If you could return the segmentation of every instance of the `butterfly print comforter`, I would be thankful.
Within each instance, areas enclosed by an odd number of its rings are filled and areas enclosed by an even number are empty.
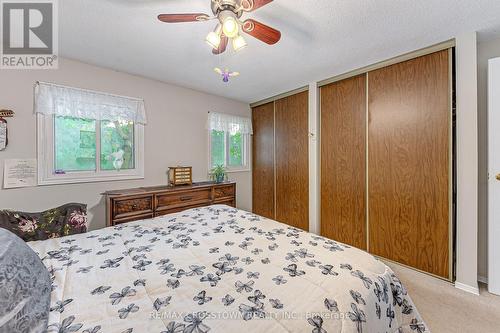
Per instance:
[[[49,332],[116,333],[194,333],[217,332],[309,332],[317,333],[429,332],[401,282],[387,266],[365,252],[244,211],[221,205],[216,205],[107,228],[79,235],[27,243],[37,252],[52,275],[53,287],[49,320]]]

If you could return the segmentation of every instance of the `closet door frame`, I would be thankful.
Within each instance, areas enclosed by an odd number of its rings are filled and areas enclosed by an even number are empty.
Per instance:
[[[273,215],[272,219],[276,220],[278,215],[277,208],[277,173],[276,150],[276,102],[282,99],[303,93],[308,92],[310,88],[309,86],[305,86],[282,94],[277,95],[255,103],[250,104],[252,114],[254,109],[267,104],[273,103],[273,189],[274,193],[273,198]],[[310,228],[309,221],[309,211],[307,215],[308,219],[308,229]],[[253,186],[252,187],[252,199],[255,194]],[[310,209],[309,204],[309,198],[308,198],[307,206],[308,210]],[[253,146],[252,152],[255,148]],[[254,159],[252,155],[252,162]],[[252,167],[252,174],[254,171]],[[309,171],[308,174],[308,180],[309,178]],[[309,159],[309,154],[307,154],[307,155]],[[309,197],[311,194],[309,192]],[[308,145],[305,146],[308,148]],[[253,203],[252,206],[253,209]]]
[[[369,110],[369,73],[372,71],[438,52],[448,50],[449,75],[448,136],[448,156],[449,160],[448,173],[448,208],[449,212],[448,227],[448,236],[449,240],[448,249],[448,277],[439,276],[392,260],[380,257],[380,258],[389,262],[394,262],[400,265],[440,279],[452,282],[455,280],[456,271],[456,218],[457,214],[456,207],[456,142],[455,137],[456,133],[455,118],[455,88],[456,84],[455,69],[455,41],[451,40],[446,42],[429,47],[362,68],[331,78],[318,82],[317,87],[320,88],[327,85],[357,76],[366,75],[367,92],[366,97],[366,117],[367,121],[366,132],[366,218],[366,236],[367,252],[370,252],[370,246],[369,242],[370,232],[369,209],[369,153],[368,134],[369,128],[368,124]],[[319,188],[320,194],[322,185],[320,181]],[[321,148],[320,150],[320,162],[321,164]],[[321,205],[320,208],[319,216],[321,216]],[[321,127],[321,116],[320,118],[320,129]]]

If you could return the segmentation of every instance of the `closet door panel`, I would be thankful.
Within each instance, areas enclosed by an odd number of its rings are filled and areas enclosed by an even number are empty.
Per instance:
[[[254,133],[252,137],[253,142],[252,147],[253,152],[252,159],[253,168],[252,171],[253,193],[252,198],[254,213],[271,219],[275,219],[274,202],[274,194],[275,190],[274,183],[274,102],[253,108],[252,112],[253,130]]]
[[[320,91],[321,101],[321,234],[326,237],[366,250],[367,245],[366,224],[366,96],[366,74],[321,87]]]
[[[276,172],[276,220],[304,230],[309,230],[309,173],[308,168],[309,164],[308,147],[308,91],[301,93],[275,101]]]
[[[450,167],[449,152],[450,93],[449,52],[447,50],[374,71],[369,73],[369,127],[368,131],[369,153],[368,169],[369,173],[369,252],[445,278],[450,277],[449,264],[449,246],[450,242],[449,227]]]

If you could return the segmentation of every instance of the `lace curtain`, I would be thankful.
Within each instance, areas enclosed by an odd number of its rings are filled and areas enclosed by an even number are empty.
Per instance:
[[[212,130],[221,131],[233,133],[240,132],[243,134],[253,134],[252,123],[250,118],[218,113],[210,112],[208,118],[208,122],[207,129]]]
[[[104,93],[40,82],[35,86],[35,113],[47,115],[53,115],[89,119],[115,121],[131,121],[137,124],[146,124],[146,118],[144,101],[136,98],[118,96]]]

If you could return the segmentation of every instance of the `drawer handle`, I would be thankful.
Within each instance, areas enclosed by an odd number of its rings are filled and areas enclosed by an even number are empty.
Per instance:
[[[132,204],[132,209],[136,210],[138,207],[137,203],[136,205],[135,203],[133,206]]]
[[[180,197],[180,200],[183,201],[188,201],[193,199],[193,196],[183,196],[185,197]]]

